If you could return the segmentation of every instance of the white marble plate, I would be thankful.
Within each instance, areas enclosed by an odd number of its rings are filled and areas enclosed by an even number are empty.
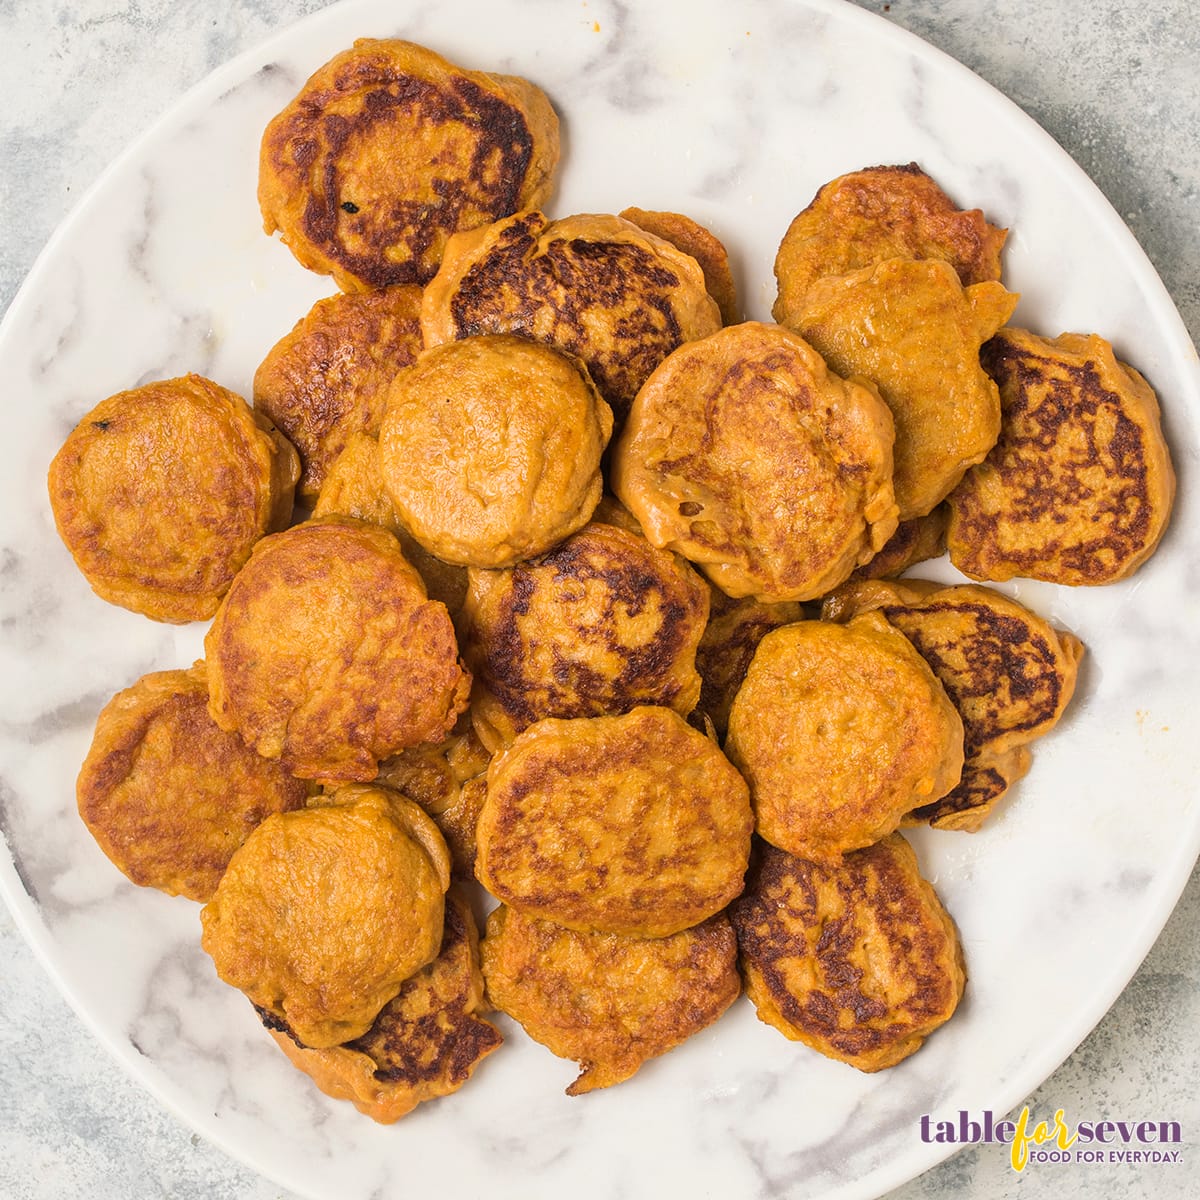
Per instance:
[[[50,972],[111,1053],[199,1132],[286,1187],[307,1196],[350,1200],[410,1190],[447,1196],[873,1196],[930,1166],[945,1150],[919,1141],[920,1115],[1009,1109],[1046,1077],[1097,1021],[1134,971],[1177,898],[1200,844],[1194,765],[1200,730],[1194,671],[1200,634],[1200,526],[1190,485],[1200,444],[1200,375],[1182,323],[1136,242],[1085,176],[1027,117],[960,66],[873,16],[829,0],[678,0],[633,6],[612,0],[354,1],[319,13],[212,75],[112,166],[46,248],[0,331],[0,381],[7,453],[0,483],[4,528],[0,575],[0,818],[11,857],[0,856],[4,896]],[[615,1089],[572,1100],[562,1094],[575,1071],[516,1032],[465,1090],[385,1129],[318,1093],[271,1045],[242,997],[220,984],[198,943],[197,906],[128,885],[94,845],[74,812],[73,781],[101,704],[146,671],[192,662],[204,630],[160,626],[95,599],[55,536],[43,485],[47,463],[76,420],[106,394],[192,369],[246,394],[261,355],[329,287],[261,232],[255,201],[257,143],[264,124],[315,67],[358,35],[407,35],[472,66],[530,76],[548,90],[564,118],[565,156],[552,212],[615,211],[627,205],[682,210],[709,224],[732,249],[750,317],[769,315],[774,250],[788,222],[824,180],[864,164],[918,160],[953,196],[1011,227],[1005,281],[1023,295],[1016,320],[1050,335],[1066,329],[1103,332],[1158,388],[1182,483],[1174,523],[1156,558],[1129,583],[1090,591],[1021,584],[1006,589],[1084,638],[1090,649],[1070,715],[1037,750],[1033,770],[983,833],[914,835],[919,855],[961,928],[972,980],[961,1012],[915,1056],[893,1070],[869,1077],[785,1041],[740,1001],[717,1025]]]

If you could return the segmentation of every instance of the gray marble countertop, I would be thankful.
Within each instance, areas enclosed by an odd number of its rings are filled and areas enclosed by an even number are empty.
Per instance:
[[[900,0],[861,4],[943,49],[1003,91],[1043,125],[1098,184],[1131,228],[1161,275],[1195,341],[1200,335],[1200,24],[1181,0],[1020,0],[985,7],[972,0]],[[324,6],[320,0],[233,0],[219,7],[193,0],[64,4],[43,0],[0,0],[0,312],[6,309],[52,231],[109,161],[196,80],[294,18]],[[0,907],[0,1197],[111,1200],[269,1198],[289,1196],[192,1134],[119,1069],[70,1010]],[[1200,887],[1196,872],[1158,941],[1124,993],[1088,1038],[1028,1102],[1037,1113],[1179,1121],[1185,1160],[1173,1168],[1104,1163],[1038,1166],[1016,1176],[1002,1146],[970,1148],[891,1194],[897,1200],[929,1196],[1035,1199],[1154,1194],[1162,1200],[1200,1195]]]

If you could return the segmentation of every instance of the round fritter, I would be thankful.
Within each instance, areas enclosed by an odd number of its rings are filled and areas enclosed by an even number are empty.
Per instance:
[[[477,856],[477,827],[487,791],[486,773],[464,781],[454,802],[434,818],[444,837],[451,854],[455,874],[470,881],[475,878],[475,867]]]
[[[803,339],[779,326],[748,321],[677,349],[653,374],[635,400],[625,432],[613,451],[611,483],[654,545],[671,548],[698,565],[730,596],[752,595],[765,602],[809,600],[828,591],[883,545],[897,524],[892,489],[892,417],[872,386],[838,378]]]
[[[391,787],[417,802],[433,819],[443,836],[451,855],[455,875],[467,879],[474,879],[475,828],[486,790],[486,772],[490,756],[475,734],[469,711],[463,713],[451,734],[441,743],[426,743],[412,747],[382,762],[375,783]]]
[[[148,384],[110,397],[94,407],[72,432],[50,465],[48,487],[58,533],[95,592],[106,600],[161,621],[180,623],[210,618],[257,540],[270,530],[284,527],[290,519],[299,464],[295,450],[263,417],[256,415],[240,396],[195,374]]]
[[[908,579],[900,581],[857,581],[845,584],[824,601],[822,613],[825,620],[843,621],[875,609],[906,636],[932,668],[963,719],[965,759],[961,782],[939,801],[916,808],[911,819],[946,828],[976,831],[1002,795],[1031,766],[1028,744],[1048,732],[1059,720],[1074,692],[1083,645],[1073,634],[1058,630],[1014,600],[988,588]]]
[[[330,465],[313,510],[313,516],[343,515],[382,526],[399,538],[404,528],[383,485],[380,470],[377,436],[358,432],[349,435],[343,448]]]
[[[720,914],[695,927],[662,938],[637,938],[608,933],[583,933],[500,906],[489,917],[481,950],[489,1002],[518,1022],[530,1036],[560,1057],[577,1060],[582,1073],[565,1091],[571,1096],[626,1081],[649,1059],[661,1055],[717,1020],[740,994],[735,936],[726,916]]]
[[[217,727],[209,716],[207,684],[202,664],[193,669],[151,673],[116,695],[99,714],[93,739],[76,783],[79,813],[105,854],[132,882],[202,902],[210,899],[233,853],[267,815],[304,806],[309,786],[244,745],[240,738]]]
[[[464,656],[475,678],[470,708],[480,738],[492,751],[510,743],[516,734],[544,716],[565,718],[617,715],[642,704],[663,704],[686,716],[695,706],[701,686],[694,659],[708,613],[709,588],[681,558],[653,547],[637,534],[610,525],[590,523],[547,554],[504,571],[471,571],[465,618]]]
[[[717,304],[724,324],[734,324],[740,319],[741,314],[727,251],[723,243],[706,228],[685,215],[667,211],[654,211],[631,207],[621,211],[618,216],[669,242],[678,249],[694,258],[702,269],[707,291]]]
[[[749,783],[758,834],[775,846],[819,862],[837,862],[844,852],[867,846],[896,830],[912,808],[938,800],[960,781],[963,762],[963,724],[940,682],[910,642],[878,613],[867,613],[843,625],[804,620],[772,631],[761,640],[730,711],[725,751]]]
[[[470,677],[459,665],[454,629],[444,605],[428,599],[418,573],[406,562],[394,537],[382,528],[340,517],[317,518],[263,540],[234,582],[205,639],[213,716],[220,728],[238,731],[247,743],[301,777],[341,782],[374,778],[379,760],[415,743],[442,738],[466,704]]]
[[[1100,585],[1128,577],[1150,556],[1165,531],[1174,500],[1175,478],[1154,392],[1141,374],[1116,359],[1111,344],[1096,335],[1065,334],[1048,341],[1024,330],[1005,329],[983,347],[982,366],[999,385],[1002,409],[1001,437],[985,461],[971,470],[949,499],[951,516],[947,538],[952,562],[971,578],[1003,581],[1017,575],[1071,585]]]
[[[1000,435],[1000,406],[997,388],[979,364],[979,349],[1009,318],[1019,298],[994,281],[963,288],[951,266],[940,260],[893,259],[851,274],[817,280],[788,322],[810,342],[836,372],[872,379],[890,408],[895,421],[894,488],[901,521],[927,514],[959,482],[967,468],[982,460]]]
[[[717,587],[710,588],[710,617],[696,652],[696,665],[703,681],[698,707],[722,737],[726,732],[730,707],[761,639],[772,629],[800,620],[803,615],[802,606],[796,602],[764,604],[750,597],[735,600],[728,597]]]
[[[538,916],[578,930],[661,938],[696,924],[719,911],[741,891],[753,821],[746,784],[717,746],[669,708],[641,707],[623,716],[540,721],[519,735],[489,766],[486,799],[478,821],[476,876],[498,899],[531,916]]]
[[[525,80],[464,70],[428,49],[396,39],[360,39],[313,74],[292,102],[268,124],[261,144],[258,197],[267,234],[277,230],[302,265],[333,277],[344,292],[426,281],[435,274],[449,235],[543,203],[549,194],[559,153],[558,120],[545,94]]]
[[[761,1020],[825,1055],[870,1073],[894,1065],[917,1050],[927,1036],[951,1017],[961,997],[966,977],[957,930],[930,884],[921,877],[915,853],[898,833],[849,855],[837,866],[822,866],[766,845],[756,849],[744,895],[730,907],[746,990]]]
[[[478,1014],[486,1010],[483,979],[479,967],[478,932],[468,904],[454,888],[446,895],[444,933],[438,958],[402,983],[399,993],[383,1007],[367,1033],[345,1044],[315,1050],[298,1042],[286,1022],[260,1008],[259,1017],[292,1064],[310,1076],[322,1091],[333,1098],[350,1100],[358,1110],[382,1124],[392,1124],[423,1102],[456,1092],[465,1084],[481,1061],[504,1041],[499,1031]]]
[[[643,536],[640,524],[624,505],[608,492],[604,492],[593,514],[593,522],[615,526],[633,533],[641,537]]]
[[[450,883],[450,863],[445,844],[432,821],[415,803],[385,788],[349,785],[301,810],[267,817],[234,855],[213,897],[201,912],[203,948],[212,956],[219,977],[244,992],[254,1004],[283,1020],[302,1043],[318,1049],[362,1037],[404,982],[437,956],[443,935],[444,894]]]
[[[413,362],[423,347],[419,322],[421,288],[411,285],[401,285],[369,292],[337,295],[319,301],[269,352],[256,371],[253,386],[254,403],[290,440],[299,453],[302,469],[297,491],[308,500],[317,496],[334,461],[353,433],[377,434],[382,418],[387,389],[396,373]]]
[[[313,516],[342,515],[380,525],[395,535],[405,557],[417,570],[425,584],[429,598],[442,602],[456,622],[466,597],[467,569],[461,566],[445,562],[430,553],[414,539],[402,523],[382,482],[377,438],[364,433],[356,433],[349,436],[344,448],[330,466],[313,511]]]
[[[463,783],[485,772],[491,757],[476,735],[469,710],[463,710],[454,727],[441,741],[427,742],[412,746],[381,762],[376,782],[390,787],[419,803],[426,812],[435,817],[453,804]]]
[[[918,563],[939,557],[945,553],[948,516],[947,504],[943,503],[924,516],[902,521],[890,539],[870,561],[855,569],[851,578],[862,579],[888,578],[897,576]]]
[[[451,239],[441,268],[425,292],[421,322],[427,346],[477,334],[511,332],[546,343],[582,359],[620,427],[636,393],[653,369],[681,343],[713,332],[722,325],[719,310],[707,291],[703,271],[695,259],[661,238],[615,216],[584,214],[552,221],[536,210]]]
[[[894,258],[941,259],[953,266],[964,286],[1001,279],[1000,253],[1008,231],[989,225],[979,210],[959,211],[940,187],[913,162],[903,166],[877,166],[849,173],[821,186],[810,205],[793,220],[781,243],[774,266],[779,289],[773,315],[778,322],[793,325],[802,309],[805,293],[820,277],[844,275]]]
[[[612,413],[576,362],[551,348],[510,334],[467,338],[431,349],[393,381],[379,442],[381,477],[401,521],[428,551],[452,564],[500,568],[543,552],[587,522],[601,495],[600,459],[612,430]]]

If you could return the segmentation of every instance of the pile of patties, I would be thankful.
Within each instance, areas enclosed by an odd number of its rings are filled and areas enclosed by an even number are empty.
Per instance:
[[[102,400],[74,429],[49,469],[58,532],[98,596],[161,621],[211,620],[201,663],[142,677],[104,707],[77,785],[79,812],[103,850],[132,881],[202,902],[202,941],[222,979],[245,993],[279,1046],[326,1091],[385,1123],[461,1086],[503,1039],[485,1013],[501,1009],[548,1049],[581,1065],[572,1095],[615,1083],[716,1020],[745,988],[763,1020],[825,1054],[870,1072],[900,1062],[955,1011],[966,977],[957,931],[898,829],[919,822],[973,832],[1030,764],[1030,745],[1058,722],[1073,693],[1083,645],[994,588],[896,577],[943,550],[970,579],[1099,584],[1126,577],[1152,553],[1168,520],[1175,484],[1152,389],[1097,336],[1044,337],[1006,326],[1018,298],[1000,283],[1003,231],[955,205],[916,165],[862,169],[826,184],[788,229],[778,252],[776,324],[741,321],[725,247],[678,213],[545,216],[559,151],[557,118],[545,94],[524,80],[463,69],[407,41],[363,40],[318,70],[263,135],[259,198],[267,230],[339,286],[264,355],[252,402],[198,375],[156,382]]]

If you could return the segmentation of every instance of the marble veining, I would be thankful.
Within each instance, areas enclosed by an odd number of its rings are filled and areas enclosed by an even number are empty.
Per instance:
[[[921,1113],[1013,1106],[1056,1065],[1118,993],[1183,882],[1200,841],[1192,751],[1200,734],[1192,667],[1200,650],[1200,523],[1192,483],[1200,441],[1200,380],[1194,352],[1161,284],[1090,183],[1029,122],[962,72],[855,8],[825,0],[672,3],[450,2],[437,6],[349,0],[223,69],[121,161],[59,235],[0,329],[0,388],[15,415],[8,430],[19,451],[0,478],[0,672],[0,825],[12,862],[0,857],[0,877],[16,917],[117,1059],[199,1132],[298,1195],[366,1200],[412,1184],[413,1163],[453,1162],[454,1194],[615,1196],[866,1197],[899,1183],[938,1159],[913,1136]],[[75,421],[104,394],[193,369],[245,394],[262,353],[332,284],[299,268],[278,240],[263,236],[254,195],[258,134],[309,72],[358,35],[412,36],[472,66],[528,75],[547,89],[563,117],[566,153],[551,212],[615,211],[630,204],[687,211],[727,238],[749,317],[769,317],[774,250],[787,223],[825,179],[865,163],[919,161],[953,193],[1011,227],[1005,281],[1023,294],[1017,320],[1040,330],[1095,329],[1110,337],[1159,387],[1182,481],[1175,521],[1158,557],[1130,582],[1087,593],[1017,582],[1006,589],[1089,644],[1077,702],[1060,729],[1034,749],[1034,770],[976,838],[918,830],[911,840],[963,933],[972,983],[956,1020],[902,1066],[869,1078],[786,1042],[741,1002],[716,1025],[620,1087],[572,1101],[561,1094],[575,1072],[500,1019],[509,1040],[464,1090],[384,1130],[318,1092],[277,1053],[242,996],[221,985],[199,943],[198,906],[130,886],[95,847],[74,810],[73,781],[101,704],[146,671],[189,664],[202,654],[203,626],[163,627],[102,603],[89,590],[55,536],[45,497],[45,466]]]

